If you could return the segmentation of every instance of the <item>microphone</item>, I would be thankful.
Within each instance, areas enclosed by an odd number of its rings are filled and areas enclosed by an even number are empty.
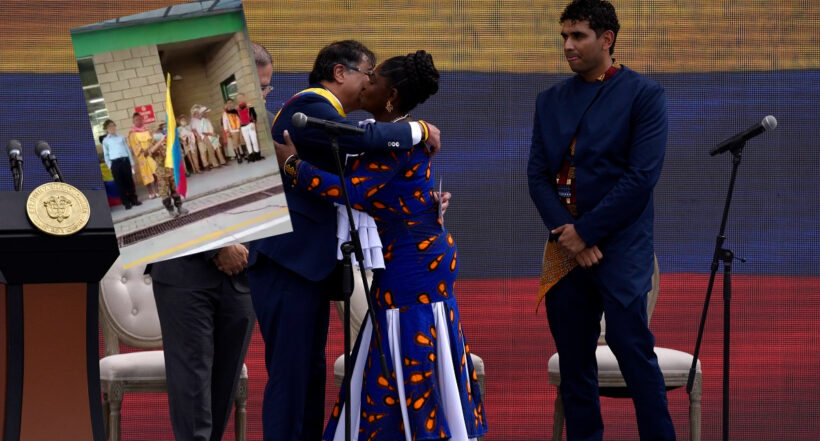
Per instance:
[[[64,182],[62,174],[57,163],[56,157],[52,155],[49,144],[44,141],[38,141],[35,147],[35,152],[41,159],[47,171],[52,177],[55,182]]]
[[[298,112],[293,114],[291,121],[294,126],[299,127],[311,127],[323,130],[329,134],[340,135],[362,135],[365,133],[364,129],[347,124],[307,116],[304,113]]]
[[[761,122],[738,134],[730,138],[723,141],[710,152],[711,157],[733,149],[737,146],[742,144],[746,141],[766,131],[775,129],[777,125],[777,121],[774,116],[768,114]]]
[[[23,163],[22,154],[22,148],[19,141],[13,139],[7,142],[7,152],[9,159],[10,167],[13,177],[14,191],[21,191],[23,180],[23,172],[22,167]]]

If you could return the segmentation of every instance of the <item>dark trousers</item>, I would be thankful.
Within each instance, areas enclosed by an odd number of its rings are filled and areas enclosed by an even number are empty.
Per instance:
[[[572,271],[553,287],[546,296],[547,311],[550,328],[559,354],[561,381],[560,391],[565,409],[567,440],[601,440],[603,436],[603,424],[601,416],[597,375],[597,364],[595,355],[602,311],[606,316],[606,340],[617,360],[632,397],[636,412],[641,440],[675,440],[675,433],[668,410],[664,382],[654,350],[654,338],[648,327],[646,292],[625,307],[609,292],[604,284],[591,272],[579,267]]]
[[[135,186],[133,179],[131,164],[128,158],[118,158],[111,161],[111,170],[119,195],[124,206],[129,207],[137,202],[137,198]]]
[[[326,368],[325,352],[329,317],[329,302],[328,293],[339,289],[332,278],[317,282],[312,282],[260,255],[258,260],[249,270],[249,285],[261,333],[265,342],[265,357],[268,379],[264,392],[263,411],[263,432],[265,441],[320,441],[323,433]]]
[[[253,329],[254,319],[250,294],[236,291],[226,276],[224,281],[216,287],[207,289],[191,289],[154,282],[154,293],[162,331],[170,413],[176,441],[216,441],[221,439],[228,421],[235,398],[239,377]]]

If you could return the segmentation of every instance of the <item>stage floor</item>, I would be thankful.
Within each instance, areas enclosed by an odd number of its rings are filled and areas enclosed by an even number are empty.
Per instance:
[[[820,423],[815,417],[820,411],[820,336],[816,330],[817,314],[820,309],[820,277],[755,276],[735,275],[733,281],[732,323],[731,428],[733,439],[766,440],[812,440],[820,430]],[[536,279],[496,279],[492,280],[459,280],[456,287],[465,335],[472,351],[484,359],[486,371],[486,407],[490,433],[484,438],[488,441],[528,441],[549,439],[552,429],[552,418],[555,389],[547,383],[547,360],[554,352],[543,306],[535,313]],[[660,295],[651,324],[658,346],[692,352],[704,299],[707,274],[662,274]],[[722,298],[718,289],[713,296],[701,357],[704,381],[702,440],[720,439],[721,427]],[[122,410],[122,440],[172,440],[166,397],[160,394],[126,395]],[[256,329],[246,361],[249,371],[248,440],[261,440],[261,404],[265,378],[262,338]],[[602,398],[606,440],[638,440],[633,407],[630,400]],[[327,350],[328,366],[326,406],[328,412],[338,392],[332,380],[332,363],[342,352],[342,329],[335,310],[331,308],[331,325]],[[688,399],[684,389],[668,392],[669,408],[680,440],[688,439]],[[233,441],[233,422],[223,439]],[[720,275],[715,286],[722,287]]]

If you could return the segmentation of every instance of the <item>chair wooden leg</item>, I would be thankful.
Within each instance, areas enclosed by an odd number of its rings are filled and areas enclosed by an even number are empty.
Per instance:
[[[234,417],[235,439],[237,441],[246,441],[246,427],[247,421],[246,408],[248,393],[248,380],[245,378],[241,378],[239,384],[235,401],[235,412]]]
[[[123,385],[120,383],[115,383],[110,386],[109,403],[110,408],[109,431],[109,441],[120,441],[121,435],[121,429],[120,425],[121,419],[120,415],[123,396]]]
[[[554,411],[553,432],[552,441],[561,441],[564,423],[564,413],[563,402],[562,402],[560,386],[557,389],[557,393],[554,406]]]
[[[102,409],[103,415],[103,419],[104,431],[107,435],[109,429],[110,409],[110,405],[108,395],[108,393],[104,391],[103,396]]]
[[[701,406],[702,384],[702,373],[696,373],[695,379],[693,385],[692,391],[689,395],[690,402],[689,407],[690,435],[690,441],[701,441]]]

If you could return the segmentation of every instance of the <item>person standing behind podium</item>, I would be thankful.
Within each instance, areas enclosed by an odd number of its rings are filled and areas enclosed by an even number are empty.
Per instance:
[[[131,151],[126,142],[125,138],[116,132],[116,124],[109,119],[104,122],[103,127],[108,133],[102,140],[104,159],[106,164],[111,171],[123,204],[126,210],[130,209],[133,206],[138,206],[142,204],[137,197],[133,176],[135,172],[134,167],[136,162]]]
[[[324,422],[325,373],[325,353],[329,316],[329,299],[340,297],[340,273],[337,269],[336,209],[330,202],[283,182],[294,232],[251,242],[249,259],[249,280],[254,307],[265,344],[265,356],[268,376],[263,405],[263,432],[265,441],[321,440]],[[276,115],[272,132],[275,140],[284,144],[283,131],[288,130],[302,158],[327,171],[335,171],[335,160],[326,134],[314,128],[297,128],[290,123],[293,113],[301,112],[309,116],[354,125],[345,114],[361,108],[361,95],[371,75],[375,62],[374,54],[359,42],[348,40],[330,44],[319,52],[309,77],[310,88],[295,95]],[[391,149],[406,152],[422,140],[423,128],[419,122],[375,123],[366,127],[364,136],[340,136],[340,149],[348,154]],[[428,124],[429,142],[437,152],[440,145],[438,129]]]
[[[619,26],[614,7],[605,0],[576,0],[569,4],[560,17],[565,57],[576,75],[539,94],[537,99],[528,172],[530,195],[551,235],[544,252],[540,295],[545,295],[549,325],[560,357],[561,395],[565,411],[568,440],[602,440],[603,434],[595,356],[602,312],[606,314],[608,344],[614,354],[632,396],[641,440],[672,440],[676,437],[668,409],[664,382],[654,350],[654,338],[648,327],[647,302],[654,267],[653,232],[653,189],[660,175],[667,139],[667,118],[665,92],[661,86],[611,59]]]

